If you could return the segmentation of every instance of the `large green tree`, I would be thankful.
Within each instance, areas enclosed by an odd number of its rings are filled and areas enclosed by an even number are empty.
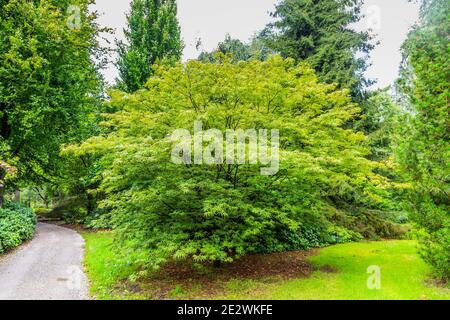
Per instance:
[[[176,0],[133,0],[131,4],[131,11],[127,17],[128,27],[124,31],[127,42],[118,42],[118,49],[119,57],[117,63],[119,71],[118,87],[127,92],[133,92],[142,88],[152,73],[152,66],[158,59],[170,59],[179,60],[182,53],[182,46],[180,38],[180,30],[177,18],[177,7]]]
[[[370,150],[363,145],[364,134],[346,128],[345,124],[359,113],[359,107],[352,102],[347,90],[336,90],[334,86],[319,83],[313,70],[305,64],[297,65],[293,59],[284,60],[277,55],[265,61],[231,62],[222,56],[221,63],[204,63],[193,61],[171,67],[156,67],[155,74],[147,83],[147,88],[132,95],[116,92],[111,94],[111,105],[120,111],[107,116],[106,126],[114,129],[110,134],[93,137],[79,146],[70,147],[66,150],[78,156],[90,154],[98,155],[105,170],[101,187],[106,197],[101,206],[111,209],[111,222],[125,244],[148,255],[143,261],[156,265],[171,259],[193,258],[197,261],[229,261],[249,252],[269,252],[310,247],[368,237],[393,236],[395,231],[385,219],[391,205],[386,198],[389,181],[374,171],[382,165],[366,158]],[[280,130],[279,167],[272,175],[263,175],[260,169],[269,166],[262,157],[247,159],[246,163],[220,159],[220,155],[235,148],[227,144],[222,151],[220,138],[227,130]],[[171,158],[179,146],[174,132],[193,133],[195,121],[202,121],[204,131],[215,128],[203,140],[204,159],[216,158],[216,162],[191,163],[194,152],[201,142],[188,143],[183,155],[188,161],[181,164]],[[248,157],[252,139],[243,139],[243,143]],[[269,131],[269,146],[276,145]],[[273,167],[277,166],[276,158],[271,158]],[[269,154],[275,156],[275,148]]]
[[[96,106],[101,81],[98,72],[98,66],[93,63],[93,57],[98,57],[100,52],[96,37],[100,30],[95,22],[96,14],[88,11],[91,0],[64,1],[58,0],[41,0],[37,1],[12,0],[0,2],[0,206],[3,197],[7,175],[11,176],[11,168],[15,168],[15,178],[28,182],[38,183],[49,179],[49,175],[59,170],[60,164],[59,152],[62,144],[79,140],[83,125],[91,122],[91,115]]]
[[[406,105],[411,112],[401,129],[397,154],[406,177],[413,184],[409,199],[415,221],[428,232],[428,236],[423,239],[422,255],[434,268],[438,276],[450,280],[450,122],[449,90],[450,86],[450,61],[448,37],[450,33],[450,7],[447,0],[423,0],[420,23],[412,30],[403,46],[404,64],[399,84],[401,91],[406,99]]]
[[[351,24],[357,22],[361,19],[361,0],[284,0],[277,5],[274,13],[272,14],[276,21],[269,25],[262,33],[268,46],[279,53],[284,57],[289,57],[299,60],[307,60],[316,71],[320,80],[327,83],[336,83],[341,88],[350,88],[353,97],[358,99],[362,97],[366,86],[371,83],[363,74],[368,66],[367,55],[373,47],[370,34],[366,32],[359,32],[352,29]]]

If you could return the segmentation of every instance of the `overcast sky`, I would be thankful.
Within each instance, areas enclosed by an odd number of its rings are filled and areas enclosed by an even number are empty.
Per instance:
[[[201,39],[202,45],[201,49],[209,51],[215,48],[218,42],[224,39],[227,33],[243,41],[248,41],[257,31],[262,29],[271,19],[269,14],[273,9],[278,0],[178,0],[178,14],[183,39],[185,46],[183,60],[195,59],[199,53],[195,47],[197,39]],[[399,64],[401,60],[400,47],[406,37],[408,30],[418,20],[418,6],[405,0],[365,0],[363,12],[368,16],[356,26],[357,29],[366,29],[370,27],[376,32],[377,38],[381,43],[371,54],[372,65],[367,72],[367,76],[378,80],[376,87],[383,87],[392,83],[397,76]],[[122,30],[126,24],[126,14],[129,10],[130,0],[113,1],[109,0],[98,0],[94,7],[101,15],[99,21],[101,25],[107,26],[115,29],[115,38],[124,39]],[[117,75],[117,70],[112,64],[105,72],[105,77],[111,84]]]

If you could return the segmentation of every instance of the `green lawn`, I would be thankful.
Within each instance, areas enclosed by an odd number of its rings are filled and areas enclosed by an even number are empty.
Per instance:
[[[311,262],[317,266],[333,266],[337,272],[329,273],[318,271],[313,273],[311,278],[290,280],[266,286],[262,289],[256,290],[254,295],[251,289],[260,286],[254,282],[245,290],[245,294],[229,294],[222,297],[229,299],[298,299],[302,300],[317,299],[400,299],[450,299],[450,289],[439,288],[426,285],[429,274],[429,268],[420,258],[416,252],[416,241],[384,241],[380,242],[342,244],[320,250],[320,254],[311,258]],[[381,289],[368,289],[367,284],[368,277],[367,268],[372,265],[381,267]],[[236,288],[235,293],[245,288]]]
[[[128,292],[120,284],[133,274],[134,268],[124,259],[118,256],[112,247],[113,239],[111,232],[99,232],[93,233],[87,232],[82,234],[86,242],[85,255],[84,263],[90,284],[90,292],[92,297],[103,300],[120,299],[137,299],[141,298],[139,295]]]
[[[223,284],[223,292],[212,296],[200,288],[194,292],[187,292],[174,283],[174,289],[171,297],[182,298],[247,299],[450,299],[450,289],[429,285],[429,268],[420,258],[416,252],[416,241],[399,240],[395,241],[370,242],[343,244],[321,249],[318,255],[311,257],[311,262],[320,269],[324,266],[332,267],[333,272],[315,271],[310,277],[289,280],[271,279],[252,280],[236,279]],[[85,263],[87,272],[91,282],[91,294],[98,299],[137,299],[152,296],[147,292],[137,293],[128,286],[124,286],[124,281],[133,272],[133,268],[124,260],[118,258],[111,247],[112,237],[110,233],[85,233],[86,245],[86,254]],[[367,280],[370,275],[366,272],[369,266],[378,266],[381,270],[381,288],[371,290],[367,288]]]

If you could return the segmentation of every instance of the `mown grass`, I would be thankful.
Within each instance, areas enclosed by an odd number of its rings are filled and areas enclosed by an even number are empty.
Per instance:
[[[287,280],[276,279],[263,279],[259,280],[239,279],[231,280],[223,285],[223,293],[212,295],[199,288],[193,292],[187,292],[180,284],[174,283],[168,298],[225,299],[297,299],[301,300],[352,299],[397,299],[408,300],[431,299],[450,299],[450,289],[434,285],[430,279],[430,270],[417,253],[415,240],[389,241],[352,243],[333,246],[320,250],[319,254],[310,258],[311,263],[315,265],[318,271],[313,272],[310,277]],[[139,299],[151,297],[151,292],[130,290],[124,283],[134,271],[132,266],[119,256],[112,246],[112,234],[103,232],[101,233],[85,233],[86,247],[85,265],[91,284],[91,294],[98,299]],[[367,271],[368,266],[378,266],[381,270],[381,286],[379,290],[367,288],[367,280],[370,275]]]
[[[334,268],[335,272],[316,271],[308,278],[289,280],[262,287],[257,283],[253,283],[249,286],[238,288],[220,298],[229,299],[280,299],[319,300],[339,299],[346,300],[382,300],[386,299],[403,300],[438,299],[450,299],[450,289],[436,286],[430,280],[430,271],[427,265],[422,261],[417,253],[415,241],[406,241],[390,241],[359,243],[352,243],[333,246],[321,250],[320,254],[311,258],[311,262],[318,268],[329,266]],[[381,270],[381,286],[379,290],[367,288],[367,280],[370,275],[366,272],[369,266],[378,266]]]
[[[111,232],[83,232],[82,235],[86,242],[84,264],[90,284],[90,293],[93,298],[101,300],[132,299],[140,299],[144,298],[137,293],[128,291],[126,286],[122,284],[135,272],[135,268],[125,259],[123,254],[119,254],[113,246],[113,237]]]

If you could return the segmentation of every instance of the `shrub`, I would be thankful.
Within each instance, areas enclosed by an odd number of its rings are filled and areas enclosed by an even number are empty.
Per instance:
[[[198,262],[228,262],[247,253],[280,251],[313,247],[360,237],[357,232],[346,231],[347,227],[329,229],[334,223],[332,212],[343,203],[362,211],[373,210],[374,217],[390,206],[386,198],[389,185],[388,180],[374,172],[381,164],[368,159],[369,150],[364,142],[365,136],[348,128],[348,123],[358,115],[360,109],[352,101],[347,90],[336,90],[335,86],[318,83],[315,72],[307,65],[273,56],[267,62],[253,61],[234,64],[224,59],[218,64],[193,61],[170,68],[162,66],[155,67],[155,74],[147,84],[147,89],[130,95],[115,91],[111,93],[111,107],[120,111],[107,117],[103,125],[114,130],[110,134],[91,138],[80,146],[68,147],[65,151],[76,155],[93,154],[100,156],[104,170],[101,188],[107,198],[100,205],[111,210],[108,215],[122,242],[133,248],[148,253],[146,263],[157,266],[170,259],[193,259]],[[224,132],[228,129],[280,129],[280,170],[273,176],[261,175],[262,163],[237,165],[224,162],[212,165],[179,165],[171,162],[171,152],[176,143],[169,138],[176,129],[186,129],[192,132],[196,120],[202,120],[205,130],[216,128]]]
[[[11,202],[6,202],[4,208],[0,209],[0,253],[3,253],[19,245],[24,241],[33,237],[35,231],[36,221],[36,217],[32,210]]]

